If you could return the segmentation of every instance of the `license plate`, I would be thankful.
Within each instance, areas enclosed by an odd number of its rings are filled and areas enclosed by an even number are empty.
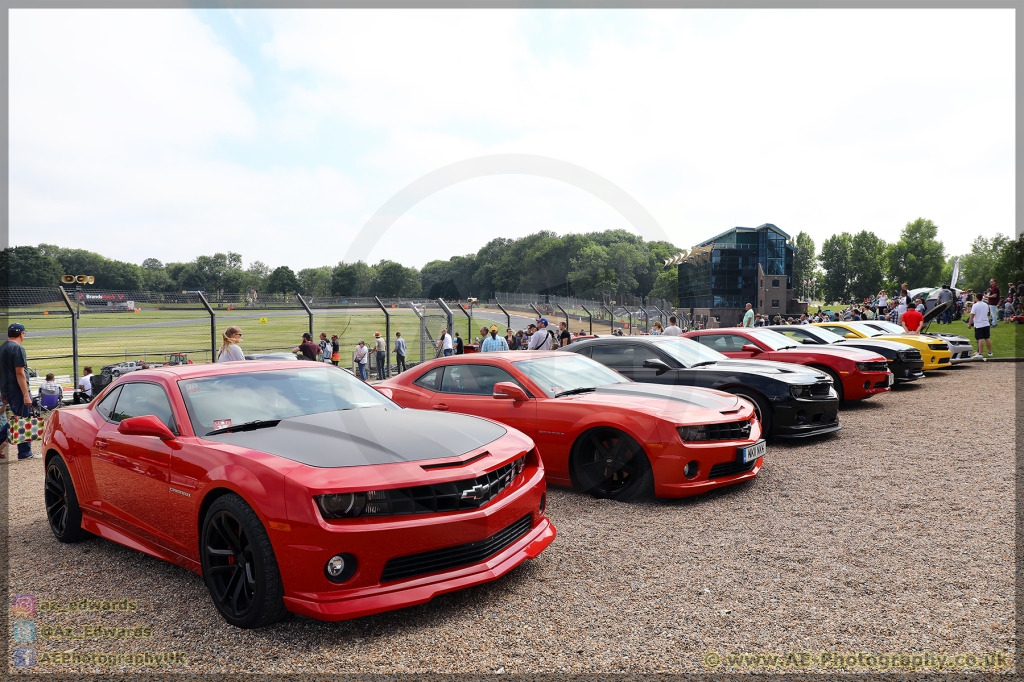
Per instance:
[[[744,463],[748,463],[755,460],[760,457],[764,456],[766,452],[766,440],[760,440],[752,446],[737,448],[738,459]]]
[[[890,372],[888,375],[888,386],[890,386],[891,387],[894,383],[894,375]]]

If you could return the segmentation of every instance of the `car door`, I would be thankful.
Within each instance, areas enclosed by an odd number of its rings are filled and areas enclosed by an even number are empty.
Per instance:
[[[594,347],[594,359],[614,369],[625,376],[635,381],[644,383],[675,384],[677,379],[677,372],[670,370],[659,375],[657,369],[643,367],[644,362],[648,360],[658,360],[672,367],[676,365],[674,361],[662,356],[654,349],[644,344],[604,344]],[[598,359],[598,355],[604,358],[607,362]]]
[[[118,433],[117,426],[125,418],[149,415],[155,415],[174,432],[178,434],[177,425],[167,394],[162,386],[148,382],[130,382],[122,385],[114,407],[99,430],[93,451],[93,470],[99,496],[109,511],[145,539],[168,549],[173,543],[167,508],[172,445],[154,436],[131,436]]]
[[[515,401],[508,399],[497,399],[493,397],[494,384],[501,382],[512,382],[529,391],[503,368],[493,365],[472,363],[444,365],[440,383],[430,403],[430,410],[447,411],[483,417],[494,420],[522,431],[536,440],[537,399],[533,398],[523,401]]]
[[[700,343],[716,350],[731,358],[740,358],[744,359],[754,357],[755,354],[742,350],[742,346],[753,342],[738,334],[722,334],[710,333],[708,334],[702,334],[695,337]],[[764,353],[756,354],[761,359],[768,359]]]

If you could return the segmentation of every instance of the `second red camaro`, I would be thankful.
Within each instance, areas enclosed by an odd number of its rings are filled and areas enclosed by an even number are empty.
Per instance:
[[[448,357],[429,361],[376,386],[403,407],[470,414],[489,418],[524,432],[536,442],[549,482],[572,487],[602,497],[626,500],[651,492],[660,497],[685,497],[755,477],[762,466],[765,444],[751,404],[733,395],[710,389],[635,383],[589,358],[558,352],[499,352]]]

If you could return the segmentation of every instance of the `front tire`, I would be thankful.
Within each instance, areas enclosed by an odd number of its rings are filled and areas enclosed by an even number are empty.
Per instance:
[[[654,476],[650,463],[641,446],[627,434],[611,427],[601,427],[588,432],[577,442],[572,459],[573,483],[581,490],[599,498],[627,501],[638,498],[652,496],[654,491]]]
[[[834,387],[837,393],[838,399],[841,403],[845,400],[843,384],[839,375],[833,370],[829,368],[821,366],[814,366],[813,368],[818,370],[827,374],[832,378]]]
[[[731,392],[738,397],[744,398],[753,404],[756,417],[760,423],[762,433],[765,438],[769,438],[773,436],[773,415],[769,403],[761,396],[750,392],[738,391]]]
[[[201,558],[204,580],[217,609],[229,624],[245,629],[261,628],[280,620],[284,614],[283,587],[275,555],[269,537],[255,512],[241,497],[233,493],[222,496],[213,502],[208,510],[202,527]]]
[[[54,455],[47,464],[44,487],[44,500],[47,517],[51,530],[58,541],[65,543],[76,543],[88,538],[92,535],[81,527],[82,515],[70,474],[65,463],[60,455]]]

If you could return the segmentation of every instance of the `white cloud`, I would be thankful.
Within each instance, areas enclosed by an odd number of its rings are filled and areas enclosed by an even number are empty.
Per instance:
[[[938,223],[949,252],[965,252],[975,234],[1014,231],[1014,36],[1011,10],[626,11],[364,10],[232,12],[240,29],[264,21],[271,36],[260,52],[270,73],[253,73],[195,16],[185,11],[13,11],[11,23],[11,226],[15,242],[59,241],[138,261],[149,255],[175,260],[230,247],[249,258],[304,267],[340,260],[357,230],[383,202],[413,179],[449,163],[487,153],[530,153],[559,158],[600,173],[641,201],[682,248],[734,225],[773,222],[792,234],[806,230],[819,242],[836,231],[870,229],[890,240],[906,222],[925,215]],[[628,227],[624,219],[597,199],[549,179],[502,176],[465,182],[428,198],[399,220],[370,256],[421,265],[428,259],[473,251],[494,236],[520,236],[539,229],[571,231]],[[316,147],[327,130],[346,139],[335,159],[310,161],[302,154],[239,158],[238,146]],[[174,234],[155,250],[129,241],[111,225]],[[249,105],[255,81],[271,76],[284,85],[270,107]]]

